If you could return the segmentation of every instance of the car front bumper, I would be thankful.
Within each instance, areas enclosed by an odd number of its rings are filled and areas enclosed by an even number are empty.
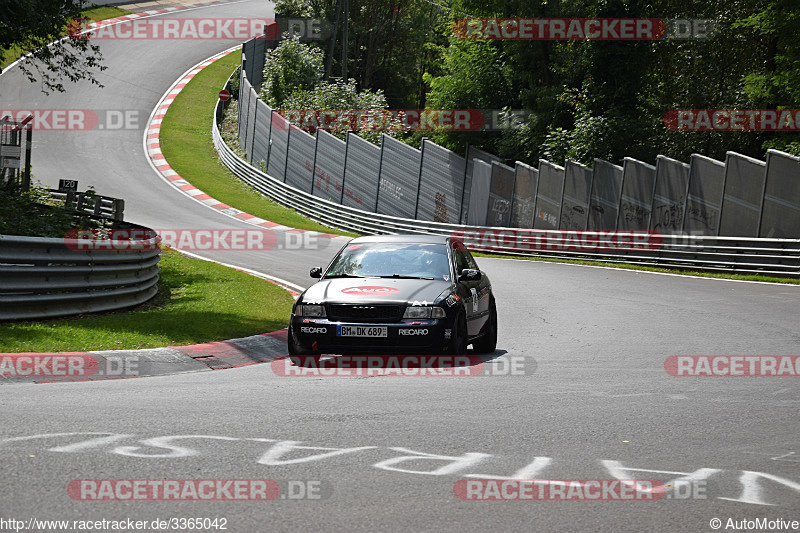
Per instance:
[[[371,352],[375,354],[390,353],[440,353],[449,345],[452,334],[452,323],[448,318],[432,319],[405,319],[399,322],[336,322],[320,318],[298,317],[292,314],[291,321],[295,344],[302,349],[319,353],[331,353],[342,354]],[[342,336],[343,331],[349,328],[386,328],[387,337],[368,337]]]

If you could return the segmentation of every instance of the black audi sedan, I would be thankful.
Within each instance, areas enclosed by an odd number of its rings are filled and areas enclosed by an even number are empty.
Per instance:
[[[289,355],[369,353],[419,353],[463,355],[471,343],[476,353],[494,353],[497,340],[497,313],[490,280],[481,270],[461,240],[455,237],[418,235],[358,237],[344,246],[325,269],[313,268],[310,276],[321,279],[300,295],[293,307],[288,334]]]

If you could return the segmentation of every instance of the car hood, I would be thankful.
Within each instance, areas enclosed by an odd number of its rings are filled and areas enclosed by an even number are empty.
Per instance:
[[[304,302],[314,301],[353,302],[390,303],[405,302],[426,302],[430,304],[444,291],[451,286],[451,282],[440,280],[377,278],[335,278],[327,280],[322,280],[312,286],[304,293],[302,298]]]

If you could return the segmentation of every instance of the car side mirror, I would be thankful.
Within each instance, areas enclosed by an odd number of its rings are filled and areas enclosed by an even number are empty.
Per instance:
[[[310,277],[315,278],[321,278],[322,274],[322,269],[319,267],[315,267],[310,270]]]
[[[474,269],[463,269],[460,276],[460,281],[478,281],[482,279],[482,275],[480,270]]]

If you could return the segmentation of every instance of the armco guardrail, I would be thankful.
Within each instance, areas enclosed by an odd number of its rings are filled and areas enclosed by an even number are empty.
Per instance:
[[[212,129],[213,141],[221,159],[236,175],[265,195],[311,219],[330,226],[365,234],[401,233],[456,234],[463,236],[470,249],[514,255],[572,259],[583,259],[697,270],[800,277],[800,239],[745,238],[639,232],[562,231],[459,225],[408,219],[369,212],[329,201],[300,190],[268,175],[237,156],[222,139],[218,125],[222,115],[222,103],[218,102]]]
[[[159,237],[110,245],[110,249],[84,250],[80,241],[57,238],[44,238],[0,235],[0,320],[34,319],[122,309],[145,302],[156,294],[159,269]]]

